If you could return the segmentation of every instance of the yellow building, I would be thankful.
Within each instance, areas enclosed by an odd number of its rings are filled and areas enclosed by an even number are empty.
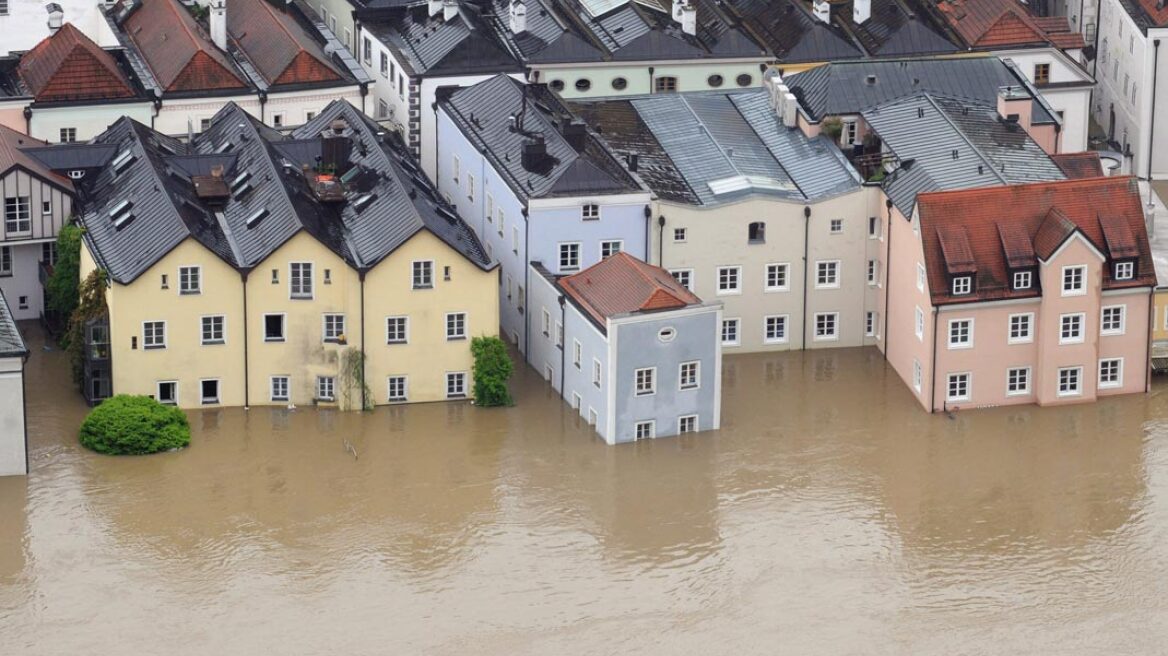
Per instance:
[[[109,154],[92,180],[84,214],[83,278],[96,267],[108,272],[108,324],[96,321],[87,333],[86,394],[93,400],[116,393],[146,394],[179,406],[336,404],[348,408],[377,404],[468,398],[472,391],[470,338],[498,331],[498,282],[495,268],[471,229],[443,205],[398,141],[385,137],[355,109],[340,100],[287,138],[263,126],[234,105],[226,106],[189,146],[123,118],[91,146]]]

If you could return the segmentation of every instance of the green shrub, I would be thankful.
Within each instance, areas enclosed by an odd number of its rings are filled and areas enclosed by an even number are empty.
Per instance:
[[[92,410],[81,425],[80,440],[82,445],[96,452],[115,455],[133,455],[148,454],[187,446],[190,442],[190,428],[185,414],[176,407],[165,406],[146,396],[117,395],[104,401]]]
[[[513,365],[503,341],[497,337],[473,337],[471,344],[471,350],[474,357],[473,373],[474,381],[474,397],[476,405],[489,407],[514,405],[508,389],[507,383],[513,371]]]
[[[56,242],[57,260],[51,275],[45,282],[45,296],[46,306],[49,313],[63,322],[67,322],[78,305],[80,276],[79,271],[80,251],[82,236],[81,228],[71,222],[60,229]]]

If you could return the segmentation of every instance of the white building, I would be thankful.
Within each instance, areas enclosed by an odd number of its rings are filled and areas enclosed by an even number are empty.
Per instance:
[[[105,4],[99,0],[9,0],[0,3],[0,56],[29,50],[56,31],[66,22],[71,23],[102,47],[117,46],[117,41],[105,20],[102,11]]]
[[[8,309],[3,293],[0,293],[0,476],[28,474],[27,433],[25,410],[25,393],[23,367],[28,354],[28,350]]]

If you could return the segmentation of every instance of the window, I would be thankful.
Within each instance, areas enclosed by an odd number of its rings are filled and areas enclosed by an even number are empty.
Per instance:
[[[77,139],[77,131],[75,127],[64,127],[59,129],[59,139],[60,143],[74,143]]]
[[[0,0],[0,16],[5,16],[9,14],[9,0]]]
[[[753,81],[752,75],[743,73],[737,76],[736,79],[736,83],[741,87],[747,87],[751,85]]]
[[[1116,280],[1131,280],[1134,276],[1134,262],[1128,261],[1114,263],[1114,276]]]
[[[323,317],[323,329],[322,334],[324,342],[331,342],[335,343],[339,342],[344,338],[345,328],[345,316],[342,314],[325,314]]]
[[[635,395],[640,396],[651,395],[655,393],[655,378],[656,368],[640,368],[635,370],[634,374],[635,380]]]
[[[475,199],[475,177],[471,174],[468,173],[467,178],[467,191],[468,199],[473,203]]]
[[[696,361],[681,363],[679,369],[679,389],[684,390],[697,389],[699,386],[699,380],[700,362]]]
[[[924,265],[918,262],[917,267],[916,284],[918,291],[923,292],[925,288],[926,272]]]
[[[265,342],[283,342],[285,339],[285,315],[281,314],[266,314],[264,317],[264,334]]]
[[[788,315],[772,315],[764,317],[764,343],[784,343],[788,341],[788,335],[787,331]]]
[[[564,341],[564,332],[563,325],[558,319],[555,323],[555,345],[562,349]]]
[[[739,330],[740,320],[736,318],[722,320],[721,331],[722,344],[728,346],[735,346],[739,345]]]
[[[878,217],[872,216],[868,220],[868,237],[871,239],[877,239],[880,235],[880,223]]]
[[[617,77],[612,80],[611,84],[614,90],[623,90],[627,88],[628,83],[626,78],[622,77]]]
[[[1067,266],[1062,268],[1062,294],[1064,296],[1085,294],[1085,276],[1086,266],[1078,265],[1080,266]]]
[[[428,289],[433,287],[433,261],[414,261],[412,264],[412,285],[413,289]]]
[[[1067,367],[1058,369],[1058,396],[1069,396],[1081,394],[1081,387],[1082,367]]]
[[[448,313],[446,316],[446,340],[461,340],[466,339],[466,313]]]
[[[675,228],[673,232],[673,241],[678,243],[686,241],[687,237],[687,228]]]
[[[765,277],[765,291],[787,291],[789,288],[788,274],[789,270],[789,265],[785,263],[766,264]]]
[[[623,240],[608,240],[600,242],[600,251],[601,259],[604,259],[621,251],[623,247]]]
[[[1110,359],[1102,359],[1099,363],[1099,377],[1098,386],[1101,388],[1110,388],[1122,386],[1122,378],[1123,358],[1112,358]]]
[[[1050,83],[1050,63],[1039,63],[1034,65],[1034,83],[1037,85],[1045,85]]]
[[[201,318],[201,344],[206,345],[224,344],[225,340],[225,317],[221,315],[205,316]]]
[[[1032,282],[1032,272],[1028,271],[1019,271],[1013,273],[1013,290],[1019,290],[1030,289]]]
[[[949,321],[949,344],[949,349],[970,348],[973,344],[973,319],[958,319]]]
[[[541,312],[542,316],[542,332],[545,337],[550,337],[551,323],[551,315],[545,307]]]
[[[179,267],[180,289],[179,287],[180,294],[199,294],[201,291],[201,271],[199,266],[191,266],[189,267]]]
[[[959,373],[957,374],[949,374],[947,384],[947,401],[964,401],[970,399],[970,384],[971,374],[967,373]]]
[[[386,344],[403,344],[408,342],[408,318],[403,316],[392,316],[386,318]]]
[[[320,401],[335,401],[335,378],[331,376],[317,376],[316,381],[316,394],[315,398]]]
[[[573,392],[572,396],[571,407],[576,410],[580,410],[581,408],[582,398],[579,393]]]
[[[913,358],[912,384],[913,388],[919,393],[922,387],[922,367],[920,362],[917,358]]]
[[[830,224],[830,234],[842,234],[843,230],[843,219],[840,219],[831,219]]]
[[[586,92],[590,90],[591,84],[590,80],[583,78],[579,78],[575,83],[575,87],[577,91],[582,92]]]
[[[1025,367],[1007,369],[1007,395],[1012,396],[1025,395],[1030,393],[1030,368]]]
[[[211,118],[201,118],[200,121],[200,132],[206,132],[210,128],[211,124]]]
[[[177,404],[178,395],[177,392],[177,381],[159,381],[156,385],[156,399],[160,404],[169,405],[173,405]]]
[[[387,379],[387,401],[392,403],[395,402],[403,402],[407,400],[408,396],[408,380],[406,376],[389,376]]]
[[[870,285],[876,285],[878,278],[878,262],[874,259],[869,259],[867,262],[867,283]]]
[[[8,236],[27,233],[31,232],[30,202],[28,196],[5,197],[5,230]]]
[[[578,370],[581,368],[582,352],[582,346],[580,342],[574,339],[573,341],[572,358],[572,363]]]
[[[839,288],[839,260],[833,260],[831,261],[818,261],[816,264],[816,288]]]
[[[751,222],[748,227],[748,244],[760,244],[765,243],[765,229],[766,227],[764,222]]]
[[[380,74],[384,77],[388,77],[389,61],[387,52],[381,52],[379,60],[379,68]]]
[[[592,377],[592,382],[596,387],[600,387],[602,382],[602,370],[601,362],[597,359],[593,358]]]
[[[842,130],[840,138],[841,144],[845,146],[851,146],[858,143],[857,123],[853,120],[842,122]]]
[[[520,233],[519,228],[516,226],[512,228],[512,250],[514,254],[519,254],[520,237]]]
[[[718,294],[735,294],[740,293],[740,281],[741,267],[737,266],[728,266],[724,267],[718,267],[717,271],[718,279]]]
[[[372,47],[371,40],[367,37],[362,37],[362,54],[365,65],[371,65],[372,59]]]
[[[584,204],[581,209],[581,216],[582,220],[600,220],[600,206],[597,204]]]
[[[0,246],[0,276],[11,276],[13,273],[13,260],[11,246]]]
[[[1033,313],[1009,314],[1008,343],[1028,343],[1032,341],[1032,333]]]
[[[562,271],[569,271],[579,269],[580,263],[580,245],[577,241],[572,243],[563,243],[559,244],[559,266]]]
[[[278,269],[271,269],[271,284],[275,285],[279,283]]]
[[[952,285],[952,291],[953,295],[967,295],[971,293],[972,289],[972,276],[958,276],[953,278]]]
[[[914,331],[917,338],[923,341],[925,322],[925,316],[923,311],[918,305],[915,309]]]
[[[708,85],[712,88],[717,88],[722,86],[724,82],[724,79],[722,75],[715,74],[709,76],[707,80]]]
[[[452,175],[454,182],[459,183],[461,175],[461,162],[460,158],[456,155],[454,155],[452,161]]]
[[[41,261],[51,266],[55,265],[57,261],[57,247],[55,242],[44,242],[42,245]]]
[[[654,92],[657,93],[676,92],[678,89],[678,81],[676,77],[668,76],[654,78]]]
[[[41,205],[41,213],[46,216],[51,215],[53,211],[53,208],[51,200],[42,200]],[[52,242],[46,242],[47,244]]]
[[[201,395],[201,403],[206,405],[219,403],[219,379],[205,379],[200,381]]]
[[[676,281],[687,289],[693,292],[692,281],[692,269],[676,269],[670,271],[671,274]]]
[[[1125,306],[1120,305],[1118,306],[1107,306],[1102,308],[1100,332],[1104,335],[1122,335],[1125,331]]]
[[[649,420],[651,421],[641,421],[636,423],[634,434],[635,440],[652,439],[655,437],[655,421]]]
[[[286,402],[290,400],[289,391],[289,376],[272,376],[270,379],[270,400],[274,402]]]
[[[313,296],[313,265],[310,263],[297,263],[295,262],[290,264],[290,277],[289,275],[291,298],[296,299],[311,299]]]
[[[817,313],[815,316],[815,340],[833,340],[838,339],[838,313],[832,312],[830,313]]]
[[[384,119],[388,118],[389,114],[389,106],[387,102],[383,99],[379,98],[377,102],[377,113],[376,118],[380,119]]]
[[[1080,313],[1066,314],[1060,316],[1060,344],[1081,343],[1084,339],[1083,325],[1084,321],[1084,314]]]
[[[146,349],[162,349],[166,347],[166,321],[148,321],[143,323],[143,347]]]
[[[876,313],[872,311],[868,311],[865,315],[865,336],[874,336],[876,328]]]
[[[18,309],[25,310],[29,309],[29,296],[25,295],[20,295],[22,296],[18,296]]]

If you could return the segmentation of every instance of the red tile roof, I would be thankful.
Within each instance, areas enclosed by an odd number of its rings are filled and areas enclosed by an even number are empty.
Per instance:
[[[175,0],[142,0],[141,4],[123,22],[122,27],[141,53],[154,76],[166,91],[209,91],[247,89],[247,84],[236,72],[227,55],[218,49],[188,11]]]
[[[227,22],[229,33],[250,61],[269,84],[291,84],[341,80],[342,76],[318,43],[292,15],[275,7],[266,0],[230,0],[227,4]]]
[[[1051,158],[1068,178],[1081,178],[1100,177],[1104,175],[1101,161],[1097,152],[1093,151],[1052,154]]]
[[[48,102],[99,99],[131,98],[136,95],[132,85],[111,54],[102,49],[70,23],[65,23],[57,33],[44,39],[21,57],[17,70],[18,74],[38,102]]]
[[[991,49],[1003,47],[1048,44],[1065,49],[1084,48],[1085,44],[1082,35],[1071,30],[1066,18],[1045,18],[1033,16],[1026,7],[1015,0],[942,0],[937,5],[940,14],[970,47]]]
[[[702,303],[700,299],[679,283],[664,269],[648,264],[622,252],[607,258],[587,269],[559,280],[557,285],[599,325],[604,326],[608,317],[628,313],[675,309]]]
[[[39,140],[0,124],[0,175],[4,175],[14,167],[19,167],[72,192],[74,188],[72,182],[66,177],[58,174],[44,166],[41,162],[26,154],[23,149],[27,148],[48,146],[48,142]]]
[[[937,233],[947,271],[951,274],[972,273],[977,272],[977,264],[972,252],[964,226],[954,226],[942,225],[937,228]]]
[[[1138,4],[1142,7],[1148,18],[1157,26],[1163,26],[1168,25],[1168,4],[1161,5],[1160,0],[1138,0]]]
[[[1109,258],[1138,257],[1136,275],[1133,280],[1117,281],[1112,279],[1110,269],[1104,276],[1104,289],[1152,286],[1156,281],[1144,219],[1143,208],[1134,177],[1101,177],[944,192],[921,193],[918,198],[921,233],[933,304],[996,300],[1039,296],[1041,289],[1013,291],[1009,286],[1009,268],[1035,264],[1034,257],[1048,258],[1072,234],[1078,232]],[[941,234],[949,235],[962,228],[976,264],[975,284],[972,295],[952,296]]]

